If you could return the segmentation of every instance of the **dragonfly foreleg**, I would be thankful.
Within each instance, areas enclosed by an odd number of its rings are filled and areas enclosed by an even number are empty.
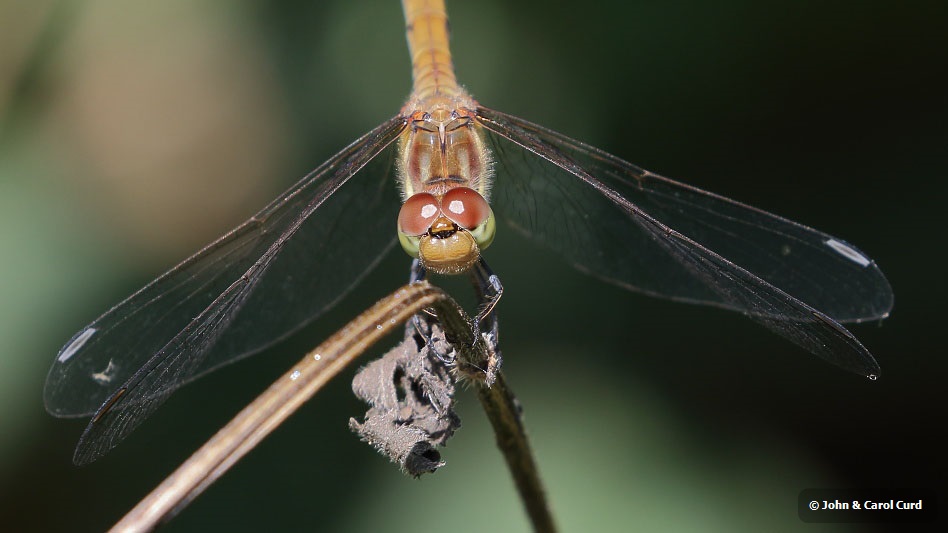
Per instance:
[[[427,317],[420,314],[414,314],[409,324],[406,324],[406,328],[413,328],[415,332],[422,340],[428,348],[430,353],[434,354],[440,361],[446,365],[451,366],[455,364],[455,357],[451,354],[447,354],[438,349],[437,343],[440,339],[434,338],[431,333],[433,329],[431,326],[431,321],[437,318],[429,309],[423,310]],[[412,283],[424,280],[426,276],[427,271],[418,259],[414,259],[411,265],[409,282]],[[406,331],[406,336],[410,334],[410,331]]]
[[[498,277],[490,268],[484,259],[480,258],[471,271],[471,277],[480,305],[474,322],[475,328],[475,337],[479,336],[480,332],[484,332],[489,344],[496,347],[499,342],[499,324],[495,308],[503,293],[503,286]]]

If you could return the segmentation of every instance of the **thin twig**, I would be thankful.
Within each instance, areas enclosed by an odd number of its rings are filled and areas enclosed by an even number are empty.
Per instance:
[[[477,382],[479,395],[495,431],[498,445],[505,457],[535,530],[539,532],[554,532],[555,528],[536,465],[519,416],[516,401],[499,372],[484,372],[498,356],[483,338],[475,339],[469,321],[461,308],[441,290],[423,281],[403,287],[375,304],[307,355],[226,425],[114,526],[111,531],[148,531],[177,514],[360,354],[403,322],[426,307],[434,308],[447,337],[457,349],[459,368]]]
[[[197,451],[113,527],[111,531],[150,531],[158,524],[173,517],[226,471],[355,358],[414,314],[448,297],[443,291],[425,282],[419,282],[404,287],[383,299],[348,324],[307,355],[289,371],[280,378]]]
[[[478,396],[493,427],[497,444],[503,454],[531,521],[536,532],[552,533],[557,530],[547,500],[536,462],[534,458],[521,420],[519,405],[502,374],[498,372],[495,383],[489,387],[478,381]]]
[[[476,383],[479,398],[494,430],[497,444],[505,459],[534,529],[537,533],[554,533],[556,528],[537,465],[522,422],[519,404],[501,372],[496,369],[499,357],[482,337],[474,342],[472,329],[462,311],[452,299],[440,300],[433,306],[447,337],[455,346],[458,351],[458,368]]]

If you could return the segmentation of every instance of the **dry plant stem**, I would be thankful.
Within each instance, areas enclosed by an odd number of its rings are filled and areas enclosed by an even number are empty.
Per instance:
[[[348,324],[310,353],[243,410],[114,526],[111,531],[150,531],[158,524],[174,516],[321,388],[326,383],[369,347],[422,309],[449,298],[444,292],[423,281],[406,286],[383,299]]]
[[[497,444],[505,459],[535,531],[545,533],[555,532],[556,528],[536,463],[521,419],[519,405],[514,394],[508,386],[502,373],[498,371],[490,383],[478,378],[477,370],[491,368],[491,349],[481,338],[474,342],[472,329],[461,311],[452,299],[438,301],[433,307],[448,339],[458,349],[458,365],[463,372],[466,368],[476,370],[465,373],[473,377],[477,387],[479,398],[493,427]]]
[[[458,364],[472,368],[487,368],[490,349],[483,339],[475,339],[469,323],[460,307],[441,290],[422,281],[404,287],[375,304],[306,356],[243,410],[114,526],[111,531],[149,531],[178,513],[352,361],[369,347],[413,315],[429,306],[435,310],[449,340],[458,348]],[[515,401],[502,376],[498,372],[493,387],[477,379],[481,400],[495,430],[498,444],[506,459],[535,530],[539,532],[553,532],[555,528]]]
[[[478,382],[478,396],[493,427],[497,444],[505,458],[535,531],[546,533],[551,533],[557,530],[547,502],[544,489],[539,474],[521,419],[519,406],[512,392],[508,387],[502,373],[498,372],[496,380],[490,388]]]

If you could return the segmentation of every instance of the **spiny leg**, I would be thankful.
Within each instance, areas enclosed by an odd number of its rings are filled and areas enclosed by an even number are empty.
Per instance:
[[[475,337],[479,336],[481,331],[486,332],[488,343],[495,348],[499,342],[499,323],[495,308],[503,293],[503,287],[498,277],[490,268],[484,259],[480,258],[471,271],[471,279],[480,304],[474,321],[475,331]]]
[[[443,363],[450,366],[454,364],[454,357],[443,353],[436,348],[435,341],[430,334],[431,328],[428,322],[433,319],[437,319],[435,315],[426,309],[424,312],[427,316],[423,318],[421,314],[414,314],[409,324],[406,324],[406,335],[411,335],[411,328],[423,341],[425,346]],[[409,282],[414,283],[425,279],[427,272],[419,259],[414,259],[411,265]]]
[[[478,311],[471,325],[474,339],[480,338],[485,331],[485,340],[490,344],[492,348],[496,348],[499,342],[499,323],[495,308],[503,293],[503,287],[497,275],[492,271],[483,258],[479,258],[470,273],[472,283],[479,302]],[[431,351],[445,364],[453,364],[453,357],[439,351],[434,345],[434,340],[430,334],[431,329],[428,320],[438,318],[426,309],[427,319],[420,314],[414,315],[410,326],[406,326],[414,329]],[[410,271],[410,282],[416,282],[425,279],[427,272],[419,260],[415,259],[412,263]],[[405,334],[411,334],[409,329]]]

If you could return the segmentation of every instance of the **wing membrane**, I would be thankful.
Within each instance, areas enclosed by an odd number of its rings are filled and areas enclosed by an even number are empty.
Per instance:
[[[885,318],[892,308],[892,289],[876,264],[858,249],[843,240],[758,209],[648,172],[602,151],[521,119],[483,108],[479,110],[482,125],[545,159],[541,160],[495,138],[493,144],[499,160],[494,200],[511,218],[516,227],[570,258],[580,268],[623,287],[661,297],[718,306],[752,314],[766,313],[770,310],[732,301],[699,280],[670,253],[651,253],[655,248],[655,237],[629,221],[628,209],[610,195],[624,199],[663,224],[840,322],[857,322]],[[563,169],[586,182],[586,190],[579,192]],[[529,204],[519,199],[533,197]]]
[[[837,320],[855,321],[885,317],[891,307],[891,288],[874,263],[844,241],[748,206],[654,175],[598,150],[531,123],[481,107],[478,121],[491,132],[490,141],[497,155],[497,176],[492,195],[495,210],[521,231],[553,248],[580,268],[623,287],[666,298],[713,305],[742,312],[763,325],[829,362],[866,376],[879,375],[879,366],[870,354]]]
[[[93,461],[124,438],[178,387],[215,368],[258,351],[288,335],[330,307],[370,269],[395,241],[391,229],[399,205],[393,183],[391,158],[375,158],[393,142],[405,126],[404,118],[396,117],[374,129],[302,179],[296,185],[248,221],[189,258],[98,318],[63,347],[50,371],[44,395],[48,411],[57,416],[86,416],[97,412],[80,441],[74,460],[78,463]],[[349,179],[368,165],[357,180]]]

